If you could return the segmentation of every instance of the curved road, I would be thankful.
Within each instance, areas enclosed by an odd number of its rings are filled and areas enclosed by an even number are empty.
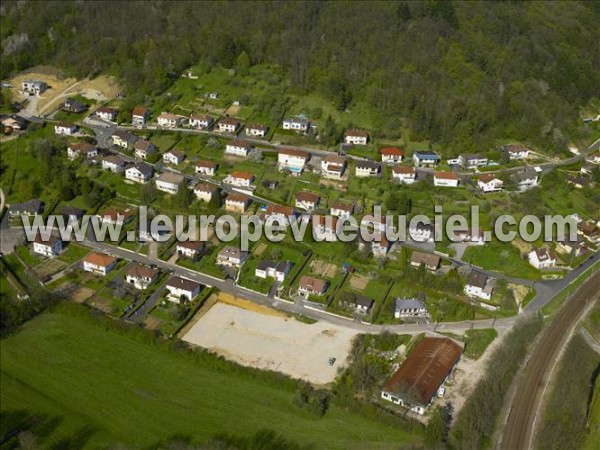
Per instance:
[[[552,322],[546,329],[530,356],[518,377],[516,387],[505,426],[499,441],[497,448],[511,450],[532,448],[538,416],[545,391],[555,366],[571,336],[590,302],[598,297],[600,292],[600,272],[596,272],[588,279],[562,307]]]

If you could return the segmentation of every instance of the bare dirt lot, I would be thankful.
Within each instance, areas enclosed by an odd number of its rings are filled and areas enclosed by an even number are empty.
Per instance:
[[[58,260],[48,259],[50,260],[45,261],[35,268],[34,271],[38,277],[42,279],[58,272],[63,269],[67,265],[63,262]]]
[[[338,368],[344,366],[356,331],[324,323],[306,324],[287,317],[279,317],[243,309],[227,304],[217,303],[199,320],[183,338],[186,342],[206,348],[243,365],[278,371],[320,385],[332,382],[336,376]],[[336,362],[331,366],[327,363],[330,357],[336,358]]]
[[[12,99],[20,102],[24,97],[20,95],[22,81],[29,79],[41,80],[47,83],[49,88],[34,101],[32,114],[40,115],[50,112],[68,97],[74,95],[78,94],[97,101],[105,101],[109,99],[114,98],[121,89],[115,78],[103,75],[97,77],[93,79],[86,78],[78,81],[74,78],[67,77],[59,70],[55,68],[47,66],[37,66],[20,73],[8,81],[13,87],[11,91]],[[31,103],[34,97],[29,97]]]
[[[369,280],[370,279],[364,276],[353,274],[350,279],[350,284],[352,288],[353,289],[361,291],[365,289],[367,287]]]
[[[338,267],[334,264],[330,263],[320,260],[313,260],[310,264],[311,271],[316,274],[320,276],[324,276],[328,278],[333,278],[337,275]]]

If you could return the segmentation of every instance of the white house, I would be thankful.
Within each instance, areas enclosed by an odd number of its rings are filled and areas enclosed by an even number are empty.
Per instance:
[[[562,239],[557,239],[557,249],[563,253],[568,255],[573,254],[576,258],[585,252],[588,251],[588,247],[584,240],[578,236],[576,239],[572,240],[567,236]]]
[[[201,175],[207,176],[211,177],[214,176],[218,166],[219,165],[215,163],[210,161],[199,161],[195,163],[195,170],[196,174]]]
[[[118,115],[118,111],[116,109],[108,107],[103,106],[103,107],[98,108],[95,113],[98,118],[106,121],[113,122],[115,121]]]
[[[330,210],[330,214],[337,217],[344,218],[348,217],[352,215],[354,211],[354,205],[345,203],[343,202],[337,201],[332,204]]]
[[[375,162],[371,161],[357,161],[355,168],[355,175],[362,178],[365,177],[375,177],[380,176],[381,172],[381,166]]]
[[[408,184],[413,184],[416,180],[416,172],[415,168],[411,167],[401,166],[395,166],[392,170],[392,179],[397,180],[401,183]]]
[[[288,221],[296,218],[296,213],[293,208],[289,206],[274,204],[270,203],[267,208],[264,216],[265,220],[269,217],[274,217],[278,219],[280,224],[284,224],[287,225]]]
[[[60,135],[72,135],[76,133],[78,128],[75,124],[67,122],[60,122],[55,125],[54,130],[55,128],[55,134]]]
[[[165,128],[172,128],[181,127],[182,117],[174,114],[163,112],[157,118],[157,126]]]
[[[157,279],[159,271],[157,270],[141,264],[132,264],[128,269],[125,276],[126,282],[133,285],[136,289],[145,290]]]
[[[39,95],[48,89],[48,85],[44,82],[39,80],[24,80],[22,83],[22,91],[26,93],[35,95]]]
[[[413,154],[413,162],[415,167],[431,167],[435,166],[439,163],[441,159],[439,155],[432,151],[415,151]]]
[[[458,174],[451,172],[435,172],[433,178],[434,182],[434,186],[443,187],[458,187],[459,183],[459,178]]]
[[[190,301],[194,299],[199,293],[201,288],[200,284],[191,280],[176,276],[172,276],[168,281],[165,288],[169,291],[168,298],[171,302],[179,303],[183,299]]]
[[[494,174],[489,173],[479,176],[477,183],[479,188],[485,193],[502,191],[503,187],[503,181],[497,178]]]
[[[469,279],[465,285],[464,290],[465,294],[470,297],[474,297],[479,298],[485,300],[490,300],[493,292],[490,279],[485,273],[476,271],[472,271],[470,275]]]
[[[63,248],[62,241],[59,237],[52,235],[49,236],[48,240],[44,240],[40,234],[37,234],[35,239],[33,243],[33,252],[44,256],[49,258],[53,258],[62,252]]]
[[[307,276],[301,276],[299,283],[298,291],[303,294],[308,295],[315,295],[319,296],[324,294],[328,287],[329,283],[326,281],[318,278]]]
[[[115,130],[111,137],[113,145],[121,147],[125,149],[129,149],[133,147],[138,138],[134,135],[131,134],[125,131],[119,130]]]
[[[381,149],[381,157],[382,163],[387,164],[396,164],[401,163],[404,157],[403,151],[397,148],[390,147],[386,147]]]
[[[134,146],[134,150],[135,156],[141,159],[146,159],[150,155],[156,153],[156,148],[153,143],[143,138],[136,141]]]
[[[228,211],[237,213],[242,214],[246,211],[251,202],[251,198],[246,195],[239,193],[234,192],[234,193],[229,194],[225,200],[225,210]]]
[[[136,127],[141,128],[145,126],[146,125],[147,115],[147,111],[145,108],[141,107],[135,107],[132,112],[132,125]]]
[[[319,195],[311,192],[304,191],[297,194],[295,202],[295,207],[308,211],[314,210],[320,199]]]
[[[106,170],[110,170],[110,171],[115,173],[119,173],[125,170],[126,161],[122,157],[118,155],[107,155],[101,159],[101,165],[102,169]]]
[[[290,118],[284,120],[281,127],[285,130],[290,130],[302,132],[307,132],[310,125],[308,121],[303,119]]]
[[[423,301],[415,298],[396,298],[394,304],[394,316],[396,319],[409,318],[425,318],[429,317],[429,313]]]
[[[225,246],[219,252],[217,256],[216,263],[218,265],[222,265],[232,267],[240,267],[246,260],[248,256],[248,252],[242,251],[240,249],[230,246]]]
[[[280,282],[284,282],[285,278],[291,269],[292,265],[289,261],[260,261],[255,270],[255,276],[259,278],[266,279],[267,277],[271,277]]]
[[[138,163],[130,167],[125,170],[125,178],[132,181],[140,183],[145,183],[152,179],[154,171],[153,167],[145,163]]]
[[[100,275],[105,276],[114,268],[117,262],[117,259],[109,255],[102,253],[97,252],[93,252],[85,257],[82,261],[83,261],[83,270],[89,272]]]
[[[193,191],[195,195],[198,199],[206,202],[210,202],[216,190],[216,187],[207,183],[199,182],[193,186]]]
[[[79,157],[90,158],[96,157],[98,155],[98,151],[97,147],[93,145],[88,143],[83,142],[81,143],[72,143],[68,145],[67,150],[68,159],[73,160]]]
[[[338,180],[343,178],[346,165],[346,161],[344,157],[336,155],[332,155],[326,157],[322,159],[321,164],[321,173],[324,178]]]
[[[226,144],[225,154],[235,156],[247,157],[248,153],[252,150],[252,145],[248,142],[240,139],[236,139]]]
[[[465,168],[470,169],[474,169],[488,165],[488,158],[481,155],[473,154],[467,154],[465,155],[460,155],[458,159],[458,163]]]
[[[532,168],[527,167],[522,171],[518,171],[520,172],[515,173],[514,177],[517,184],[520,190],[525,190],[538,185],[539,183],[539,176],[536,170]]]
[[[206,244],[202,241],[187,240],[189,241],[182,241],[178,242],[176,246],[176,250],[177,254],[181,257],[186,257],[194,260],[203,252]]]
[[[529,157],[530,149],[522,145],[518,144],[505,145],[504,149],[508,154],[510,160],[516,160],[525,159]]]
[[[304,151],[291,149],[284,149],[278,153],[278,165],[280,170],[289,170],[293,174],[300,174],[304,170],[306,163],[310,157],[310,153]]]
[[[244,187],[248,188],[252,186],[253,181],[255,180],[255,176],[251,173],[243,171],[234,171],[228,175],[223,181],[224,183],[239,187]]]
[[[213,117],[206,115],[191,115],[189,121],[189,126],[200,129],[207,129],[211,127],[214,122]]]
[[[531,250],[528,256],[529,263],[533,266],[538,269],[546,269],[550,268],[555,267],[557,261],[557,257],[554,251],[548,249],[542,248]]]
[[[217,124],[217,128],[219,132],[235,133],[241,125],[241,123],[237,120],[229,118],[225,118],[220,120]]]
[[[433,225],[424,223],[420,222],[410,225],[409,223],[409,235],[412,240],[419,242],[433,242],[434,238],[434,232]]]
[[[338,217],[315,215],[310,216],[312,223],[312,227],[313,235],[317,241],[335,242],[339,239],[336,232],[338,223]]]
[[[156,180],[156,186],[158,190],[171,194],[176,194],[184,181],[184,176],[176,173],[170,172],[163,172]]]
[[[185,158],[185,153],[177,149],[173,149],[169,151],[165,153],[164,153],[162,157],[163,163],[168,164],[177,165],[181,163]]]
[[[369,136],[367,131],[355,129],[350,129],[345,132],[344,137],[344,141],[346,144],[357,145],[366,145],[368,141]]]
[[[268,127],[258,124],[248,124],[245,128],[245,133],[247,136],[264,138],[268,132]]]

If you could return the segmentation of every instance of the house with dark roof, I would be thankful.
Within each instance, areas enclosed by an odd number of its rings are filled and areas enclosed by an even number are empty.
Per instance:
[[[272,261],[264,260],[259,262],[255,270],[255,277],[266,279],[267,277],[271,277],[280,282],[283,282],[290,271],[293,264],[289,261]]]
[[[446,381],[452,374],[459,361],[463,351],[463,347],[450,338],[425,337],[411,352],[399,368],[385,384],[380,397],[395,404],[403,406],[418,414],[424,414],[426,410],[434,401]]]
[[[171,302],[180,303],[182,300],[187,301],[192,301],[199,293],[202,286],[198,283],[188,279],[176,276],[172,276],[166,283],[166,289],[169,291],[168,298]]]
[[[72,98],[67,98],[64,103],[62,107],[63,110],[68,112],[75,113],[81,113],[87,110],[88,106],[87,105]]]
[[[435,166],[440,163],[441,157],[437,153],[432,151],[426,150],[419,150],[414,152],[412,157],[413,161],[415,167],[431,167]]]
[[[531,265],[538,269],[546,269],[555,267],[557,260],[556,253],[552,250],[545,248],[539,248],[531,251],[528,255],[528,260]]]
[[[136,288],[142,290],[146,289],[157,279],[159,272],[158,270],[138,263],[135,263],[130,266],[126,272],[125,276],[127,283],[132,284]]]
[[[63,245],[62,241],[59,236],[52,234],[45,239],[38,233],[35,238],[33,245],[33,252],[37,254],[42,255],[48,258],[53,258],[59,255],[63,250]]]
[[[418,268],[422,265],[428,270],[432,271],[436,271],[439,267],[441,262],[441,258],[437,255],[433,254],[422,253],[417,251],[413,251],[411,256],[410,265]]]
[[[470,275],[468,280],[464,287],[464,291],[467,296],[479,298],[485,300],[490,300],[493,292],[492,281],[485,273],[479,271],[473,270]]]
[[[151,180],[153,176],[154,172],[153,167],[148,164],[141,162],[143,163],[138,163],[130,167],[125,170],[125,178],[132,181],[140,183],[145,183]]]
[[[35,216],[42,213],[44,210],[44,203],[38,199],[32,199],[27,201],[20,203],[11,204],[8,208],[8,212],[11,217],[26,215],[27,216]]]
[[[357,161],[355,168],[355,175],[358,177],[377,177],[381,175],[381,165],[373,161],[364,160],[366,161]]]
[[[394,302],[394,316],[396,319],[413,318],[424,318],[429,317],[429,313],[425,305],[424,301],[414,298],[396,298]]]
[[[348,129],[344,134],[344,143],[351,145],[366,145],[368,142],[369,135],[367,131],[363,130],[355,129]]]

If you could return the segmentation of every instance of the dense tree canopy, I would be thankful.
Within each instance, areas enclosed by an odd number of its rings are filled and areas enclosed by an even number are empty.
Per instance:
[[[600,78],[600,2],[452,2],[431,0],[422,2],[109,2],[60,2],[4,1],[1,8],[2,77],[39,63],[52,63],[79,77],[108,70],[121,78],[130,93],[155,94],[167,88],[173,78],[197,61],[241,69],[256,63],[277,63],[287,70],[293,87],[301,92],[317,91],[342,109],[361,102],[378,110],[382,129],[401,122],[410,128],[415,136],[456,147],[466,143],[489,144],[499,138],[519,139],[559,150],[581,130],[579,109],[599,94]]]

